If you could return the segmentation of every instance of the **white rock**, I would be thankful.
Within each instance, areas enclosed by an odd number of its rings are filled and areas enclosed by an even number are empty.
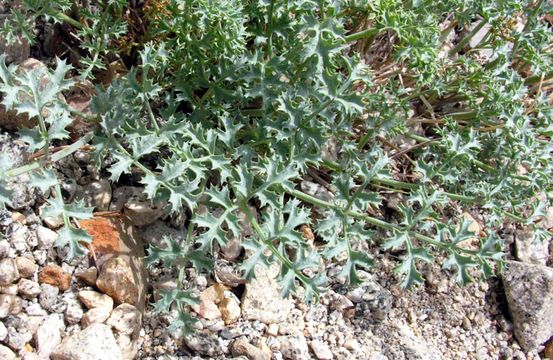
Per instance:
[[[17,296],[5,294],[0,294],[0,319],[7,317],[9,315],[13,315],[17,314],[21,311],[22,307],[21,299]]]
[[[51,360],[122,360],[121,352],[110,328],[103,324],[93,324],[76,334],[65,338],[59,346],[54,351],[51,355]]]
[[[513,321],[515,335],[522,348],[527,352],[535,349],[553,336],[553,269],[545,266],[528,264],[512,261],[507,261],[502,276],[507,301]]]
[[[65,327],[62,316],[59,314],[50,314],[45,320],[34,335],[35,343],[37,350],[38,354],[42,357],[47,359],[56,347],[60,344],[61,340],[61,332]]]
[[[3,322],[0,322],[0,341],[2,341],[6,338],[7,334],[7,330]]]
[[[81,323],[83,327],[87,327],[92,324],[99,323],[103,323],[110,317],[110,312],[109,308],[105,308],[99,307],[101,308],[93,308],[89,310],[83,315],[81,319]]]
[[[285,320],[293,307],[293,302],[289,299],[283,299],[281,295],[281,288],[275,279],[276,274],[274,274],[268,269],[259,265],[256,269],[256,277],[246,284],[245,291],[242,298],[242,316],[247,320],[258,320],[266,324],[279,323]]]
[[[19,281],[18,288],[18,293],[23,297],[28,299],[32,298],[36,298],[41,292],[41,288],[39,284],[37,282],[26,279],[22,279]]]
[[[549,239],[545,240],[545,239],[536,238],[533,230],[529,227],[524,227],[526,228],[516,230],[515,235],[516,255],[518,260],[526,263],[540,265],[546,265],[549,258]]]
[[[75,301],[67,301],[67,306],[65,310],[65,320],[70,324],[74,324],[78,323],[81,319],[83,315],[83,311],[80,305]]]
[[[83,197],[85,200],[85,204],[88,206],[94,207],[96,211],[108,211],[112,196],[112,191],[111,186],[109,180],[105,179],[100,179],[100,180],[91,182],[89,185],[84,186]]]
[[[9,284],[11,285],[4,286],[0,286],[0,294],[17,295],[18,291],[18,284]]]
[[[0,285],[3,286],[9,285],[19,279],[19,273],[17,267],[16,260],[9,258],[4,259],[0,260]]]
[[[31,303],[31,304],[25,307],[25,312],[30,316],[43,316],[47,315],[46,311],[37,303]]]
[[[93,291],[87,290],[83,290],[78,293],[78,297],[81,301],[88,309],[97,308],[103,308],[109,311],[113,310],[113,304],[114,304],[113,300],[110,296]]]
[[[38,243],[38,246],[43,249],[48,249],[52,247],[55,243],[58,237],[58,234],[54,231],[46,227],[42,226],[38,226],[35,231],[36,231],[36,235]]]
[[[281,343],[280,350],[285,359],[296,360],[301,360],[309,358],[309,351],[307,343],[305,337],[300,333],[293,335],[289,335],[281,338],[280,341]]]
[[[43,308],[48,310],[56,303],[59,292],[59,288],[55,286],[48,284],[44,283],[46,284],[41,284],[41,292],[39,295],[39,302],[40,304]]]
[[[19,350],[23,349],[26,344],[32,339],[32,332],[25,328],[21,328],[17,330],[12,327],[8,327],[8,334],[6,344],[11,348],[15,350]]]
[[[0,243],[0,258],[4,258],[9,256],[10,250],[11,248],[9,242],[6,240],[1,240]]]
[[[315,340],[311,341],[310,346],[317,359],[322,360],[329,360],[333,359],[333,355],[332,352],[326,343],[322,341],[318,340]]]
[[[140,330],[142,322],[142,317],[140,312],[135,306],[128,304],[121,304],[115,308],[112,312],[110,317],[106,324],[111,326],[120,333],[127,335],[137,334]]]
[[[5,346],[0,344],[0,359],[5,360],[16,360],[16,355],[12,350]]]

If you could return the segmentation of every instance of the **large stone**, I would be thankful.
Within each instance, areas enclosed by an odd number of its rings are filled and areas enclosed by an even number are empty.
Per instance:
[[[113,298],[116,303],[127,303],[134,305],[138,303],[139,295],[138,281],[135,274],[128,261],[121,257],[115,257],[106,261],[103,265],[96,283],[99,289]]]
[[[48,359],[50,355],[56,347],[60,344],[61,340],[61,332],[65,327],[62,316],[59,314],[50,314],[44,321],[37,331],[34,336],[35,342],[37,349],[38,354],[42,357]]]
[[[96,286],[97,276],[98,278],[98,272],[96,267],[90,267],[90,268],[76,272],[75,271],[75,276],[80,280],[91,286]]]
[[[39,282],[42,284],[46,283],[58,287],[61,291],[65,291],[70,288],[71,280],[71,275],[65,272],[62,267],[55,264],[50,264],[43,268],[39,276]]]
[[[4,259],[0,260],[0,285],[5,286],[9,285],[19,279],[20,276],[17,267],[16,260],[9,258]]]
[[[524,228],[516,230],[515,235],[516,255],[518,260],[525,263],[540,265],[546,265],[549,257],[549,239],[541,239],[536,237],[533,229],[529,227],[524,227]]]
[[[547,341],[553,334],[553,269],[544,266],[527,264],[513,261],[508,261],[502,275],[508,305],[513,321],[515,335],[522,348],[527,351],[535,349]]]
[[[281,295],[281,288],[275,278],[277,273],[258,264],[255,271],[255,278],[245,286],[245,291],[242,297],[242,316],[248,320],[257,320],[266,324],[279,323],[285,320],[293,307],[293,303],[291,299],[284,299]]]
[[[103,323],[109,318],[110,314],[110,309],[106,308],[98,307],[100,308],[93,308],[89,310],[82,316],[81,321],[83,328],[91,325],[97,323]]]
[[[222,340],[217,336],[207,331],[197,331],[186,334],[184,337],[185,343],[187,347],[199,354],[207,356],[212,357],[220,358],[225,352],[226,354],[227,349]]]
[[[121,352],[118,346],[115,338],[111,330],[108,326],[101,324],[93,324],[76,334],[65,338],[61,344],[57,347],[51,355],[51,360],[122,360]]]
[[[39,248],[44,249],[50,249],[55,243],[58,237],[58,234],[54,231],[46,227],[42,226],[38,226],[35,230]]]
[[[297,334],[285,336],[280,339],[281,346],[280,350],[282,354],[285,359],[296,360],[309,359],[309,351],[307,343],[305,337],[301,333],[297,333]]]
[[[215,284],[201,292],[199,298],[199,304],[192,305],[192,309],[201,317],[208,320],[213,320],[217,319],[221,317],[221,313],[217,305],[223,297],[223,293],[226,289],[223,285],[219,284]]]

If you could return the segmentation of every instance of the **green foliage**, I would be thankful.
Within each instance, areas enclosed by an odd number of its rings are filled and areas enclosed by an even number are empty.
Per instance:
[[[339,262],[342,276],[352,283],[359,283],[358,268],[369,269],[374,262],[358,245],[364,241],[400,255],[396,269],[402,285],[407,288],[424,282],[420,263],[440,261],[464,284],[478,272],[486,279],[501,268],[503,245],[500,229],[506,218],[534,227],[545,204],[536,205],[537,198],[547,198],[551,189],[551,104],[544,87],[551,85],[551,33],[542,17],[548,6],[542,0],[534,4],[518,1],[305,1],[148,1],[143,32],[134,34],[138,55],[126,74],[97,89],[92,106],[102,129],[93,137],[95,163],[107,163],[112,182],[137,169],[147,198],[167,205],[167,213],[190,213],[186,243],[167,238],[164,246],[149,248],[148,265],[160,263],[179,272],[177,288],[163,292],[155,308],[161,312],[180,311],[175,326],[189,326],[193,320],[183,310],[196,301],[189,289],[183,289],[182,274],[186,265],[209,271],[219,248],[242,234],[247,223],[254,231],[242,241],[246,254],[241,264],[246,278],[252,278],[256,264],[278,264],[284,295],[300,291],[312,299],[327,287],[326,263]],[[42,72],[15,74],[14,68],[0,67],[4,105],[31,116],[44,117],[40,127],[19,132],[32,151],[66,138],[70,114],[56,99],[57,94],[72,84],[64,78],[69,67],[59,61],[46,89],[37,91]],[[78,66],[81,76],[91,78],[127,50],[118,39],[133,23],[124,17],[127,2],[115,1],[82,10],[78,21],[65,15],[64,1],[45,6],[28,0],[22,11],[73,25],[87,55]],[[50,214],[63,216],[66,222],[59,244],[70,243],[72,256],[80,253],[79,241],[87,238],[71,226],[68,219],[89,216],[89,211],[61,203],[61,195],[50,201]],[[468,232],[468,223],[443,218],[459,205],[478,207],[487,214],[486,237]],[[32,176],[32,184],[44,191],[55,184],[53,171],[46,171]],[[9,202],[5,172],[9,165],[0,156],[0,202]],[[326,194],[301,192],[300,182],[308,178],[321,184]],[[390,193],[405,193],[405,200],[386,215]],[[316,236],[313,244],[299,231],[301,226],[312,226]],[[329,143],[336,142],[338,150],[332,157],[324,154]],[[474,237],[480,244],[476,250],[463,244]],[[481,29],[488,29],[478,42],[471,41]],[[524,14],[525,25],[515,26],[519,13]],[[357,41],[364,51],[356,51],[352,44]],[[544,230],[535,229],[537,236],[548,236]]]

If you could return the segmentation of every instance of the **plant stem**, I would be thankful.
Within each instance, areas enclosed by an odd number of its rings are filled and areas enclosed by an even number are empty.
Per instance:
[[[349,35],[345,37],[345,42],[350,43],[364,38],[368,38],[370,42],[371,41],[372,41],[381,30],[380,29],[372,28],[373,29],[368,29],[352,34]]]
[[[475,35],[488,23],[488,19],[482,19],[475,28],[466,35],[454,48],[449,51],[449,56],[452,56],[457,53],[464,48]]]

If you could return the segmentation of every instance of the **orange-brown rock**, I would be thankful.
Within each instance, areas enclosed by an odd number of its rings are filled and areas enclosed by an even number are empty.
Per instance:
[[[548,359],[553,360],[553,339],[552,339],[546,344],[544,352],[545,359]]]
[[[39,282],[49,284],[58,287],[60,290],[65,291],[70,288],[71,279],[71,275],[67,273],[59,266],[54,264],[50,264],[43,268],[39,276]]]
[[[95,215],[92,219],[80,220],[79,224],[81,228],[87,231],[92,238],[91,246],[95,255],[98,256],[106,254],[117,254],[120,250],[120,236],[117,228],[115,222],[120,220],[118,216],[114,215],[111,217]]]

